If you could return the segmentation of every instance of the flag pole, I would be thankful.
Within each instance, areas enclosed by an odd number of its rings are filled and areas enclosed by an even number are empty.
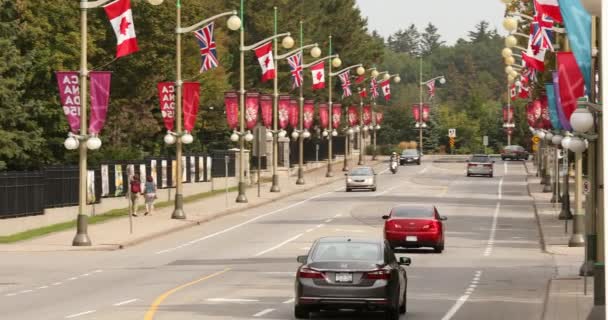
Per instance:
[[[240,16],[241,20],[240,39],[240,71],[239,78],[240,82],[239,99],[239,119],[240,123],[239,150],[239,175],[238,194],[236,200],[237,203],[247,203],[248,201],[246,194],[246,184],[244,180],[245,161],[244,160],[244,119],[244,97],[245,93],[244,84],[245,79],[244,62],[245,45],[244,42],[244,0],[240,0]]]
[[[303,152],[304,132],[303,123],[304,119],[303,110],[304,99],[303,95],[304,77],[304,73],[302,69],[302,82],[299,89],[299,134],[298,165],[298,178],[296,182],[297,185],[301,185],[305,184],[303,168]],[[304,21],[300,20],[300,54],[302,61],[300,61],[303,70],[304,65],[303,56],[304,58],[303,49],[303,22]]]
[[[327,170],[326,177],[333,177],[332,166],[332,129],[333,123],[332,125],[331,117],[333,117],[332,112],[332,80],[331,82],[332,76],[332,64],[330,61],[329,66],[329,81],[328,100],[329,98],[328,105],[328,109],[330,120],[328,126],[329,130],[328,135],[328,155]],[[332,37],[333,36],[329,35],[329,51],[328,55],[331,56],[332,54]]]
[[[176,96],[176,133],[178,137],[176,140],[176,177],[172,179],[177,179],[176,182],[175,207],[171,219],[185,219],[186,216],[183,210],[183,176],[182,172],[183,168],[182,157],[182,151],[183,145],[181,140],[182,130],[182,89],[183,85],[182,81],[181,54],[181,33],[178,31],[181,27],[181,0],[177,0],[176,7],[176,80],[175,84]]]
[[[273,80],[273,149],[273,168],[271,192],[280,192],[279,179],[277,172],[278,162],[278,117],[278,73]],[[277,68],[278,62],[278,42],[276,36],[278,32],[277,19],[278,21],[278,9],[275,5],[274,10],[274,36],[275,36],[273,44],[274,56],[273,54],[274,64],[275,68]]]

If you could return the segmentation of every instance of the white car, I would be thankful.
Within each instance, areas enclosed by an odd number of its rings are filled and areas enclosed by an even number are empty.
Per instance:
[[[377,187],[376,182],[376,174],[372,167],[356,167],[349,172],[345,173],[346,179],[346,191],[350,192],[354,189],[367,189],[372,191],[376,191]]]
[[[493,177],[494,162],[488,155],[482,154],[474,155],[467,161],[467,176],[478,175],[482,175],[490,177]]]

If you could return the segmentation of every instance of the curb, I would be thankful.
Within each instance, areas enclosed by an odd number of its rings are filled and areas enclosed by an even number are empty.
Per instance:
[[[529,196],[532,198],[532,201],[534,209],[535,219],[537,223],[537,227],[539,232],[541,249],[543,253],[552,254],[547,249],[544,233],[541,225],[540,218],[538,211],[538,208],[535,199],[532,195],[530,188],[529,177],[530,177],[530,173],[528,167],[527,160],[526,162],[525,160],[524,165],[526,172],[526,187],[528,191]]]

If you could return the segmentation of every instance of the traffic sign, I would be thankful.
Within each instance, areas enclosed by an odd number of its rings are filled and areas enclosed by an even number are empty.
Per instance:
[[[586,195],[590,193],[591,189],[591,185],[589,180],[588,179],[584,179],[583,182],[583,194]]]
[[[488,136],[483,136],[483,145],[487,147],[489,143],[488,138]]]
[[[455,138],[451,137],[449,139],[450,146],[453,148],[455,144]]]
[[[451,138],[455,138],[456,136],[456,129],[454,128],[450,128],[448,131],[448,136]]]
[[[540,138],[536,136],[535,135],[532,139],[533,143],[537,144],[540,143]]]

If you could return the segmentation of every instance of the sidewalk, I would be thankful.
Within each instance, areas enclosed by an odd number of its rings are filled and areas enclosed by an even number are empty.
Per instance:
[[[593,306],[593,278],[587,277],[586,281],[587,285],[585,296],[585,278],[579,275],[579,270],[585,258],[584,247],[567,247],[572,229],[572,221],[568,220],[568,232],[566,233],[565,221],[557,219],[562,205],[549,202],[553,194],[541,192],[543,187],[540,183],[540,178],[536,177],[536,169],[531,162],[526,162],[528,187],[529,193],[533,199],[540,231],[543,250],[553,257],[555,268],[553,278],[549,281],[543,316],[543,320],[586,320]],[[571,199],[571,204],[575,202]]]
[[[173,210],[173,206],[155,210],[152,216],[144,216],[141,212],[143,205],[140,204],[140,217],[133,217],[134,232],[129,234],[129,217],[116,218],[103,223],[88,225],[88,233],[94,245],[87,247],[71,247],[72,240],[75,234],[75,229],[68,230],[13,244],[0,244],[0,252],[30,252],[53,251],[77,251],[116,250],[197,225],[216,218],[263,205],[289,196],[316,188],[345,178],[342,172],[343,161],[337,161],[333,163],[334,176],[330,178],[325,178],[326,170],[325,166],[305,172],[306,185],[296,185],[297,171],[292,168],[290,176],[281,176],[279,184],[282,192],[276,193],[270,193],[270,182],[261,183],[261,196],[257,198],[257,184],[252,184],[247,190],[248,203],[244,204],[235,203],[236,191],[218,194],[207,198],[184,204],[184,210],[187,215],[187,219],[183,220],[170,219]],[[369,156],[365,165],[374,165],[383,160],[381,156],[374,162]]]

